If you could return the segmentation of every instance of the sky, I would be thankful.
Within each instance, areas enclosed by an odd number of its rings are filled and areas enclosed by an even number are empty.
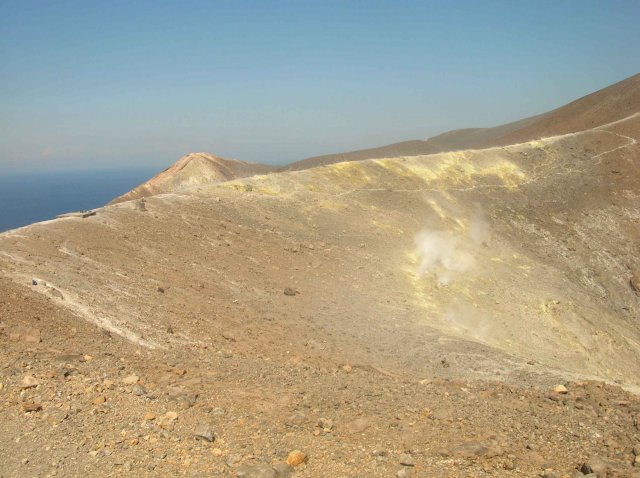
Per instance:
[[[166,167],[188,152],[205,151],[224,157],[279,165],[311,156],[377,146],[410,139],[422,139],[454,128],[493,126],[541,113],[640,72],[640,3],[636,1],[401,1],[264,0],[152,1],[14,1],[0,0],[0,171]]]

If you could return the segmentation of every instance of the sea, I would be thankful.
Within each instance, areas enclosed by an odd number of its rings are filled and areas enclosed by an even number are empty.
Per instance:
[[[150,178],[156,173],[158,169],[140,168],[124,170],[109,170],[38,172],[13,172],[0,175],[0,232],[51,219],[62,213],[93,209],[105,205],[114,198],[127,192]]]

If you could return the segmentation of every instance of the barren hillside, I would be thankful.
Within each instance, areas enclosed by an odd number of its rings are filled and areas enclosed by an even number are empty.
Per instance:
[[[553,111],[507,124],[488,128],[470,128],[451,131],[432,137],[427,140],[411,140],[384,146],[342,153],[330,154],[308,158],[285,166],[281,170],[299,170],[338,162],[430,154],[435,153],[518,143],[555,135],[585,130],[623,118],[640,110],[640,73],[625,80],[586,96]]]
[[[171,166],[144,183],[125,194],[113,200],[112,204],[168,192],[176,192],[186,188],[204,184],[215,183],[260,174],[265,174],[272,171],[271,167],[264,165],[220,158],[207,153],[192,153],[184,156]]]
[[[366,477],[567,476],[636,477],[640,440],[640,294],[640,200],[640,114],[631,113],[583,130],[507,146],[342,163],[219,182],[199,181],[194,186],[99,208],[94,216],[61,218],[0,234],[0,417],[4,430],[0,437],[2,476],[123,476]]]

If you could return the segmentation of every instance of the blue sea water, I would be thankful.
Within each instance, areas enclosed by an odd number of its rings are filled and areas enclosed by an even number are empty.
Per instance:
[[[149,168],[142,169],[77,171],[43,172],[23,172],[0,175],[0,232],[41,221],[55,218],[55,216],[63,213],[96,208],[104,205],[114,198],[130,190],[151,177],[157,171]]]

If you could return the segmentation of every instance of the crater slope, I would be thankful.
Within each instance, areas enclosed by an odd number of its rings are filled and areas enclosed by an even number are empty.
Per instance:
[[[91,215],[65,217],[0,234],[0,358],[2,366],[0,455],[6,476],[34,475],[147,476],[256,476],[261,465],[271,477],[292,450],[302,449],[308,456],[292,476],[406,476],[408,467],[418,476],[554,476],[595,467],[602,476],[637,476],[633,450],[640,433],[640,298],[638,294],[640,218],[640,114],[634,112],[592,128],[506,146],[339,163],[303,170],[180,186],[179,190],[104,206]]]

